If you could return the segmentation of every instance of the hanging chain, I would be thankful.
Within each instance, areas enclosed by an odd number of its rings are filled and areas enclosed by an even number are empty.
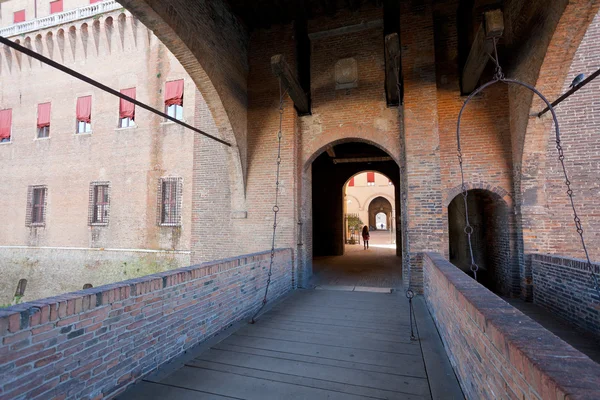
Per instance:
[[[594,267],[591,261],[585,241],[583,233],[584,233],[581,221],[577,213],[573,196],[574,194],[571,188],[571,182],[568,176],[564,162],[565,158],[559,134],[556,138],[556,146],[559,156],[558,158],[560,162],[565,179],[565,184],[567,188],[567,192],[573,212],[576,229],[579,236],[586,259],[587,265],[590,271],[592,283],[600,298],[600,283],[597,276],[594,271]]]
[[[412,300],[414,296],[414,292],[410,289],[408,289],[406,293],[406,297],[408,298],[409,304],[409,313],[410,325],[411,333],[410,340],[413,341],[417,340],[416,336],[415,336],[413,328],[414,310]]]
[[[284,97],[287,93],[287,90],[283,92],[281,79],[279,79],[279,89],[280,97],[278,109],[279,111],[279,129],[277,134],[278,144],[278,149],[276,161],[277,166],[276,171],[275,196],[275,203],[272,209],[274,216],[271,251],[270,256],[270,261],[267,280],[264,295],[261,306],[252,317],[251,324],[254,324],[259,313],[260,313],[267,303],[267,298],[269,287],[271,282],[272,270],[274,262],[275,252],[275,244],[278,212],[281,210],[278,205],[279,195],[279,188],[280,182],[279,178],[280,174],[281,156],[282,127],[284,107]]]
[[[560,130],[557,117],[553,107],[546,97],[534,87],[526,83],[513,79],[505,78],[501,67],[499,61],[497,50],[497,38],[493,38],[494,56],[488,54],[496,66],[494,76],[492,80],[482,85],[470,94],[460,110],[457,122],[457,146],[462,185],[461,186],[465,207],[465,218],[466,224],[464,230],[468,238],[471,261],[471,270],[474,274],[474,278],[477,279],[476,275],[478,267],[474,260],[471,239],[473,229],[469,222],[467,202],[467,189],[464,179],[463,162],[463,158],[460,141],[460,124],[463,111],[470,100],[476,95],[486,88],[498,82],[510,84],[517,84],[530,90],[541,98],[551,112],[555,128],[556,135],[556,146],[559,155],[559,159],[564,177],[568,195],[573,213],[576,230],[580,238],[581,244],[585,255],[586,263],[591,275],[593,287],[600,297],[600,281],[594,270],[594,267],[591,261],[584,237],[584,232],[581,220],[578,216],[574,200],[574,195],[565,165],[565,158],[560,137]]]

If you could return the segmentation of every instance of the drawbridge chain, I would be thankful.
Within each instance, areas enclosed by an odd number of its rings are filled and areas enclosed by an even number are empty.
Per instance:
[[[252,324],[256,323],[256,318],[268,302],[267,298],[268,292],[271,282],[272,270],[274,262],[275,252],[275,246],[277,222],[277,217],[280,210],[278,205],[279,197],[279,188],[280,182],[279,178],[280,174],[281,156],[282,127],[284,107],[284,98],[287,93],[287,89],[283,91],[281,79],[279,79],[279,88],[280,96],[278,109],[279,113],[279,127],[277,135],[278,143],[278,148],[276,162],[276,166],[275,199],[275,203],[272,209],[274,217],[270,258],[270,262],[268,270],[267,279],[264,296],[260,307],[253,316],[250,322]]]
[[[546,105],[552,116],[555,128],[555,137],[556,147],[559,155],[558,158],[561,166],[565,181],[566,191],[573,213],[576,230],[579,236],[586,260],[586,264],[590,272],[592,283],[594,288],[600,297],[600,283],[598,277],[595,273],[590,258],[584,237],[584,233],[581,220],[578,215],[574,201],[574,195],[565,165],[565,158],[560,136],[560,130],[557,116],[553,107],[546,97],[534,87],[526,83],[513,79],[505,78],[501,67],[499,61],[497,50],[497,38],[494,38],[494,56],[488,54],[496,66],[494,76],[492,80],[482,85],[468,96],[459,113],[457,123],[457,152],[461,175],[461,186],[465,209],[465,226],[464,231],[467,236],[470,254],[471,264],[470,268],[474,275],[475,280],[477,280],[477,272],[479,268],[475,261],[473,252],[471,236],[473,233],[473,229],[469,222],[469,217],[467,200],[468,194],[464,177],[463,160],[460,137],[460,125],[463,112],[470,100],[479,93],[488,87],[496,83],[500,82],[508,84],[515,84],[527,88],[538,96]]]

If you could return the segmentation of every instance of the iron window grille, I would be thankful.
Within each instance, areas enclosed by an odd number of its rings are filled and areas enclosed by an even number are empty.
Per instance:
[[[178,177],[167,177],[159,179],[158,196],[158,225],[163,226],[181,226],[181,215],[182,193],[182,178]]]
[[[88,221],[90,226],[106,226],[109,222],[110,200],[110,186],[109,182],[93,182],[90,184],[89,201],[89,216]]]
[[[47,205],[47,187],[37,185],[35,186],[29,186],[28,189],[27,209],[26,216],[26,226],[45,226]]]

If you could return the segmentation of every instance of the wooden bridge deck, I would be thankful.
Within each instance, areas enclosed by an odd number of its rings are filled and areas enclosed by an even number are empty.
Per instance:
[[[316,290],[297,291],[260,317],[255,325],[243,325],[221,341],[208,346],[182,362],[172,371],[162,371],[146,379],[122,395],[122,399],[312,399],[399,399],[464,398],[429,315],[420,298],[415,302],[419,341],[411,341],[407,301],[402,294]]]

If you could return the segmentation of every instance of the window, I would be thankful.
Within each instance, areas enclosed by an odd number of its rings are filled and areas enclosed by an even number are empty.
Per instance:
[[[26,222],[27,226],[44,226],[46,218],[47,186],[29,186],[28,191],[28,204],[26,216]]]
[[[159,196],[158,224],[164,226],[181,226],[181,210],[182,188],[182,178],[172,177],[159,179],[158,197]]]
[[[119,122],[119,127],[122,128],[132,127],[135,126],[134,119],[135,121],[135,105],[132,103],[123,99],[120,99]],[[136,97],[136,89],[134,88],[127,89],[121,90],[122,94],[135,99]]]
[[[375,186],[375,173],[373,172],[367,172],[367,186]]]
[[[90,0],[90,4],[96,3],[101,1],[103,0]]]
[[[59,13],[63,11],[63,0],[57,0],[55,1],[51,1],[50,4],[50,14]]]
[[[12,119],[12,109],[6,109],[4,110],[0,110],[0,143],[7,142],[11,142]]]
[[[45,138],[49,137],[50,121],[50,117],[51,103],[38,104],[37,135],[38,138]]]
[[[22,10],[14,12],[14,16],[13,21],[15,24],[20,23],[25,21],[25,10]]]
[[[109,182],[92,182],[90,185],[90,199],[89,222],[90,225],[108,225],[109,219]]]
[[[178,120],[183,120],[183,100],[184,80],[177,80],[175,81],[171,81],[166,83],[165,92],[165,113],[170,116]]]
[[[86,96],[78,98],[76,112],[77,117],[76,126],[76,133],[87,133],[91,132],[91,114],[92,96]]]
[[[349,187],[353,187],[354,185],[354,177],[352,177],[349,182],[348,185]]]

